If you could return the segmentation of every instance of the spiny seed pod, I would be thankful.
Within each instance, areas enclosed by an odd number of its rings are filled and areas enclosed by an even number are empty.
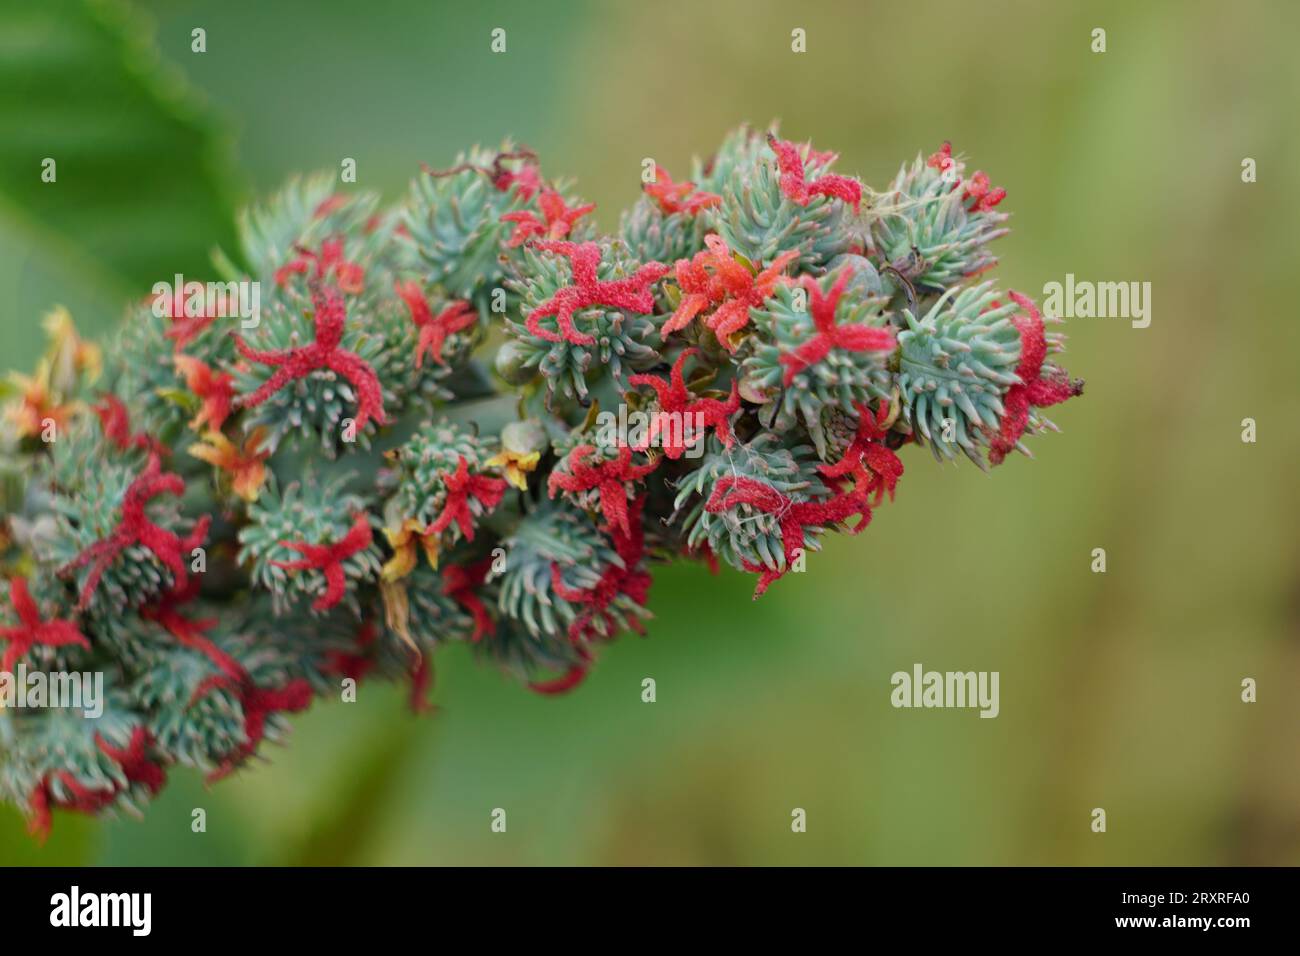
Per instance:
[[[373,382],[381,398],[380,407],[396,408],[408,394],[396,390],[410,383],[411,351],[403,340],[390,344],[371,325],[370,317],[354,310],[344,317],[342,334],[335,351],[355,358],[359,366],[369,370],[364,381],[323,363],[296,368],[292,378],[285,379],[283,370],[291,365],[283,356],[301,355],[322,343],[322,305],[320,299],[316,303],[273,304],[260,323],[242,339],[245,357],[255,352],[268,359],[232,363],[227,369],[233,380],[237,403],[247,410],[243,422],[246,436],[261,427],[265,433],[263,447],[275,451],[287,437],[296,435],[303,443],[317,447],[328,459],[355,448],[367,449],[380,424],[373,415],[364,414],[365,381]]]
[[[559,640],[541,630],[534,634],[521,621],[514,618],[503,618],[491,639],[477,642],[473,646],[476,657],[481,661],[495,667],[520,682],[532,686],[542,675],[550,673],[565,673],[577,668],[589,666],[589,661],[575,644],[567,639]]]
[[[580,612],[581,607],[564,598],[556,589],[555,582],[559,580],[561,588],[588,590],[597,586],[605,568],[622,562],[607,538],[579,511],[561,504],[546,504],[524,516],[503,543],[508,557],[506,569],[493,583],[498,611],[532,636],[564,636]]]
[[[517,275],[506,283],[520,298],[520,314],[509,317],[508,330],[519,344],[518,374],[531,369],[544,378],[549,393],[585,401],[588,395],[588,377],[607,372],[617,382],[631,372],[642,371],[658,363],[656,324],[648,314],[655,307],[652,299],[643,311],[606,302],[581,305],[568,311],[577,334],[564,334],[556,312],[575,302],[580,303],[594,297],[572,295],[578,284],[569,258],[558,252],[526,248]],[[600,244],[600,258],[595,277],[597,283],[620,283],[634,278],[644,265],[632,258],[624,242],[616,240]],[[528,326],[533,320],[547,337],[537,336]]]
[[[496,467],[489,465],[497,442],[477,435],[473,430],[441,420],[424,422],[408,441],[387,455],[391,471],[385,482],[393,486],[393,492],[384,505],[384,532],[396,555],[385,568],[386,579],[395,580],[406,576],[418,561],[417,549],[423,551],[430,565],[437,567],[441,551],[463,539],[473,541],[478,524],[500,503],[508,483],[494,474]]]
[[[752,163],[738,162],[721,188],[722,204],[710,218],[717,231],[732,249],[754,264],[768,265],[782,253],[793,249],[798,251],[798,266],[815,273],[836,256],[848,252],[860,243],[852,226],[855,211],[840,200],[826,195],[813,196],[802,206],[790,198],[781,187],[781,175],[770,152]],[[830,163],[809,150],[802,160],[805,176],[811,179],[825,171]]]
[[[748,479],[763,484],[785,496],[806,499],[825,497],[830,491],[817,475],[815,457],[810,446],[783,447],[774,435],[764,433],[748,443],[727,448],[711,436],[705,453],[694,467],[678,481],[673,520],[681,522],[688,549],[693,552],[705,547],[714,555],[738,570],[752,570],[757,567],[775,570],[786,568],[779,516],[760,511],[747,504],[738,504],[715,512],[707,508],[722,480]],[[809,551],[818,549],[815,539],[809,542]]]
[[[364,498],[343,492],[348,475],[322,482],[309,473],[300,481],[290,482],[281,493],[273,483],[248,509],[249,523],[238,532],[239,562],[249,566],[252,580],[274,597],[276,613],[281,613],[309,598],[314,611],[325,611],[344,600],[357,613],[356,586],[376,580],[380,569],[379,551],[375,545]]]
[[[903,313],[907,328],[898,334],[900,351],[897,381],[904,402],[903,419],[924,443],[928,443],[937,458],[952,458],[958,449],[982,467],[980,448],[987,445],[986,432],[996,432],[1005,410],[1000,397],[1019,380],[1014,371],[1020,356],[1020,335],[1010,318],[1019,308],[1013,303],[999,305],[992,281],[974,287],[948,290],[919,320],[909,309]]]
[[[379,197],[372,193],[335,193],[337,178],[333,173],[318,173],[304,178],[294,178],[266,202],[249,207],[239,217],[241,251],[254,276],[269,289],[308,272],[305,252],[319,251],[324,243],[333,240],[345,240],[349,247],[338,262],[355,262],[357,254],[375,232],[375,219]],[[372,248],[382,248],[384,235],[379,234]]]
[[[84,657],[90,642],[83,632],[80,615],[84,610],[77,607],[76,596],[55,576],[36,575],[0,582],[0,627],[10,636],[0,656],[0,674],[12,675],[14,666],[21,659],[25,659],[31,669],[64,670]]]
[[[497,151],[477,147],[458,155],[450,170],[441,171],[427,169],[415,179],[401,220],[406,228],[406,241],[426,272],[428,282],[441,286],[451,298],[476,301],[505,278],[499,257],[514,227],[501,217],[524,209],[529,192],[517,183],[491,174],[493,169],[517,170],[528,165],[527,159],[499,160],[516,152],[508,142]]]
[[[155,760],[141,716],[131,709],[129,697],[121,688],[106,684],[101,713],[92,720],[73,708],[49,708],[41,711],[17,710],[0,725],[0,795],[34,809],[36,825],[48,827],[50,808],[55,805],[76,806],[89,813],[114,807],[137,815],[165,780],[165,773]]]
[[[726,135],[717,150],[705,159],[696,158],[693,162],[691,179],[699,189],[710,193],[721,194],[728,183],[740,176],[746,175],[765,157],[771,157],[764,134],[745,124]]]
[[[196,522],[182,516],[179,497],[184,482],[175,473],[163,473],[156,454],[116,460],[105,457],[98,466],[83,473],[75,485],[51,484],[44,489],[44,505],[55,518],[51,532],[34,540],[35,556],[50,573],[73,584],[79,597],[78,605],[105,614],[121,614],[128,608],[142,606],[168,590],[186,584],[195,549],[205,542],[207,520]]]
[[[468,642],[480,639],[484,635],[476,633],[475,620],[456,599],[446,567],[439,573],[425,565],[420,565],[404,581],[409,609],[406,634],[396,633],[397,638],[408,637],[419,644],[422,653],[430,653],[438,647],[451,642]]]
[[[143,304],[129,308],[121,325],[105,350],[105,369],[104,384],[108,392],[116,396],[123,396],[136,426],[167,441],[175,441],[184,433],[186,424],[194,411],[183,402],[181,373],[174,359],[180,347],[176,338],[170,335],[179,327],[171,319],[158,317],[151,305]],[[204,354],[220,354],[220,349],[233,358],[234,350],[224,331],[220,334],[207,325],[202,333]],[[193,343],[186,346],[194,352],[199,346]]]
[[[471,429],[442,420],[424,422],[406,442],[386,455],[396,481],[396,490],[384,508],[396,515],[415,518],[426,524],[433,522],[443,510],[446,502],[448,479],[457,471],[461,459],[465,460],[470,472],[484,471],[494,443],[489,439],[480,437]]]
[[[150,716],[148,728],[156,747],[173,758],[179,765],[197,770],[206,775],[220,768],[222,755],[237,753],[244,741],[244,717],[237,694],[229,687],[214,687],[205,691],[204,686],[217,672],[208,658],[200,652],[180,647],[165,655],[152,655],[131,686],[131,696],[140,703]],[[269,729],[273,740],[283,735],[288,726],[277,718]]]
[[[986,176],[979,185],[963,181],[964,164],[941,151],[925,161],[919,155],[910,166],[904,164],[887,192],[880,197],[872,227],[872,241],[875,252],[884,263],[893,265],[905,279],[925,292],[940,292],[995,265],[997,260],[986,244],[1006,234],[1008,215],[994,210],[996,198],[991,205]]]
[[[880,292],[858,291],[870,285],[864,274],[854,273],[849,265],[820,279],[780,285],[760,309],[750,309],[755,333],[747,339],[741,370],[741,394],[751,401],[762,400],[761,421],[781,434],[801,423],[812,439],[820,457],[826,459],[826,437],[822,428],[826,409],[849,409],[873,399],[888,397],[891,382],[888,364],[894,350],[890,319],[885,309],[890,297]]]
[[[621,218],[619,234],[629,249],[632,256],[642,262],[657,261],[665,263],[692,256],[703,247],[703,237],[706,231],[704,216],[687,212],[664,213],[657,202],[643,195]]]

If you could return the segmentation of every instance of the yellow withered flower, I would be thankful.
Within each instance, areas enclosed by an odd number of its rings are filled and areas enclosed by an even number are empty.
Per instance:
[[[538,467],[542,452],[549,446],[545,430],[536,419],[508,423],[501,431],[501,452],[485,462],[485,467],[497,467],[502,469],[509,484],[522,491],[527,491],[527,475]]]
[[[256,500],[266,479],[265,461],[270,455],[270,450],[259,450],[265,434],[265,429],[257,428],[245,441],[241,449],[221,432],[208,430],[202,437],[202,441],[189,446],[187,450],[189,454],[219,469],[229,476],[233,492],[246,501],[251,502]]]
[[[423,549],[430,567],[434,569],[438,568],[440,536],[438,532],[429,532],[427,528],[414,518],[408,518],[397,528],[385,528],[384,533],[395,554],[382,568],[383,580],[391,582],[405,577],[413,571],[418,561],[417,544]]]
[[[540,452],[536,451],[526,452],[520,452],[504,448],[502,451],[485,462],[485,468],[498,467],[503,469],[506,480],[513,486],[520,490],[527,490],[527,474],[533,471],[537,466],[540,460]]]
[[[52,371],[54,383],[61,389],[69,390],[75,387],[78,378],[84,374],[88,383],[96,382],[102,371],[102,352],[99,346],[81,338],[67,309],[62,306],[56,306],[41,321],[50,342],[47,354]]]
[[[51,384],[51,367],[48,359],[41,359],[34,375],[11,372],[8,378],[10,384],[18,394],[18,398],[5,409],[4,418],[13,425],[18,438],[30,438],[43,435],[48,423],[52,425],[56,433],[64,429],[68,421],[79,409],[79,404],[75,402],[63,403]]]

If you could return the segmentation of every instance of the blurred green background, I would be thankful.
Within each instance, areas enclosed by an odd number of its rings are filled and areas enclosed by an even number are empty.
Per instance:
[[[29,841],[13,808],[0,808],[0,863],[661,864],[1300,864],[1300,587],[1297,276],[1297,5],[1289,3],[776,3],[757,0],[557,3],[151,2],[125,6],[0,2],[0,357],[26,368],[40,349],[39,315],[59,301],[95,334],[116,322],[122,303],[178,269],[199,273],[211,245],[229,240],[233,205],[272,190],[291,173],[357,160],[360,185],[397,199],[420,162],[446,166],[460,147],[512,135],[540,151],[547,170],[575,175],[606,229],[637,195],[641,159],[649,155],[677,174],[739,122],[781,118],[785,134],[842,152],[841,169],[883,187],[900,162],[949,138],[1008,191],[1015,232],[999,244],[1001,282],[1036,294],[1051,280],[1151,281],[1153,324],[1140,331],[1121,318],[1073,320],[1067,366],[1088,381],[1086,396],[1051,415],[1065,430],[988,476],[910,453],[898,495],[861,538],[839,538],[754,605],[749,577],[674,566],[655,576],[650,637],[619,640],[577,694],[540,699],[452,650],[438,659],[437,716],[413,719],[397,689],[364,685],[357,705],[317,704],[268,762],[210,790],[181,770],[145,818],[98,822],[62,813],[44,849]],[[918,662],[936,670],[1000,670],[1001,715],[892,709],[889,676]],[[60,156],[57,187],[38,183],[42,156]],[[508,810],[508,834],[489,833],[492,808]],[[489,53],[489,31],[507,29],[507,54]],[[190,833],[190,810],[207,808],[208,833]],[[642,677],[657,679],[658,703],[640,703]],[[1091,808],[1107,809],[1108,833],[1090,832]],[[808,833],[791,833],[791,808],[807,809]],[[1242,678],[1258,680],[1258,703],[1240,702]],[[1241,443],[1242,418],[1258,420],[1258,443]],[[807,54],[790,52],[792,28],[807,30]],[[1107,53],[1090,52],[1092,28],[1107,29]],[[1108,573],[1090,573],[1095,547],[1108,550]],[[1258,161],[1258,183],[1241,182],[1242,158]],[[207,53],[190,52],[193,28],[206,29]]]

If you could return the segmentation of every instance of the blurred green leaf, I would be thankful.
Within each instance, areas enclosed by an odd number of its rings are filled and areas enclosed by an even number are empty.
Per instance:
[[[55,237],[142,290],[177,271],[198,276],[210,273],[210,250],[217,244],[233,249],[235,233],[231,181],[225,158],[229,151],[216,123],[176,71],[160,63],[149,20],[118,0],[50,0],[37,4],[5,0],[0,5],[0,115],[5,133],[0,140],[0,191],[9,218],[18,218],[44,241]],[[42,181],[46,160],[54,160],[54,182]]]

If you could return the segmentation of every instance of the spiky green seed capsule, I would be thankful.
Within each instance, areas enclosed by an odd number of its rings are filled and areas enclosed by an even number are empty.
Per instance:
[[[484,171],[490,168],[499,152],[477,147],[457,156],[453,168],[466,167],[449,175],[439,175],[427,170],[414,179],[403,218],[410,245],[425,270],[428,281],[441,285],[450,297],[474,301],[482,291],[499,285],[504,277],[500,260],[501,247],[514,229],[509,222],[501,222],[501,216],[525,207],[517,189],[498,189]],[[509,152],[511,147],[505,143],[500,152]]]
[[[766,155],[770,158],[767,143],[763,135],[746,124],[729,133],[714,154],[706,160],[694,159],[692,166],[692,179],[698,190],[719,194],[737,175],[746,174]]]
[[[144,720],[122,688],[112,685],[110,676],[105,683],[102,714],[91,719],[81,708],[47,708],[6,710],[6,719],[0,722],[0,796],[24,805],[35,789],[43,784],[48,785],[54,799],[75,803],[77,795],[62,778],[61,772],[70,772],[80,786],[106,791],[122,788],[113,803],[117,806],[137,813],[149,800],[150,794],[145,786],[131,784],[118,764],[105,753],[98,741],[103,740],[111,746],[124,747],[129,741],[133,728]]]
[[[799,252],[798,267],[805,270],[819,271],[834,257],[850,251],[855,244],[854,231],[851,227],[853,210],[838,199],[815,195],[805,207],[794,203],[782,193],[776,164],[770,152],[751,164],[738,164],[723,185],[721,206],[707,213],[716,230],[733,250],[753,263],[766,266],[782,253],[796,248]],[[810,160],[804,164],[808,176],[815,177],[825,166]]]
[[[974,287],[948,291],[919,319],[908,310],[903,313],[908,328],[899,333],[900,352],[897,382],[904,402],[902,416],[921,442],[929,443],[936,457],[952,458],[959,449],[980,464],[979,448],[987,446],[986,429],[996,432],[1004,409],[999,396],[1019,380],[1015,373],[1021,350],[1019,333],[1010,318],[1019,308],[1013,303],[994,305],[998,295],[991,281]]]
[[[324,483],[309,473],[302,480],[289,483],[281,493],[274,485],[268,486],[248,509],[249,523],[238,532],[239,562],[249,567],[252,581],[271,594],[277,615],[318,598],[326,591],[324,574],[318,570],[290,570],[277,566],[277,562],[293,562],[303,557],[289,543],[316,545],[336,543],[344,539],[353,525],[353,516],[367,507],[365,501],[357,495],[343,493],[349,476],[340,476]],[[369,548],[344,560],[342,564],[347,580],[354,585],[377,580],[380,567],[378,547],[372,544]],[[356,588],[350,586],[345,600],[357,613]]]
[[[242,423],[247,436],[260,427],[266,429],[262,448],[273,450],[294,435],[305,445],[319,448],[329,459],[359,449],[368,449],[379,425],[371,420],[360,431],[354,427],[359,398],[349,380],[329,369],[319,369],[288,383],[258,405],[248,409]],[[428,386],[425,377],[413,378],[409,335],[397,324],[385,325],[351,304],[340,348],[358,356],[377,373],[386,408],[398,409],[409,396],[405,388],[416,382],[423,393]],[[311,344],[316,334],[309,305],[274,302],[265,310],[258,327],[245,335],[249,345],[259,351],[285,351]],[[275,374],[277,366],[244,361],[229,365],[237,395],[251,395]],[[398,339],[390,344],[381,334],[387,326]]]
[[[435,649],[449,643],[470,640],[474,629],[474,622],[454,598],[445,594],[443,578],[426,564],[421,563],[403,580],[410,609],[408,628],[411,638],[421,645],[421,653],[430,653]]]
[[[372,236],[371,248],[378,249],[386,243],[386,234],[374,235],[373,221],[380,197],[373,193],[334,194],[338,179],[333,173],[323,172],[304,177],[295,177],[267,201],[247,208],[239,216],[240,246],[254,278],[261,281],[264,295],[275,285],[275,272],[301,256],[302,249],[318,252],[324,240],[348,237],[348,260],[370,258],[359,254],[368,237]]]
[[[165,441],[176,441],[184,434],[186,423],[194,414],[194,409],[185,403],[181,380],[174,362],[176,343],[165,335],[171,324],[169,319],[156,316],[150,307],[137,305],[128,310],[123,322],[105,350],[105,388],[114,394],[127,397],[132,422],[137,428],[161,435]],[[233,356],[234,350],[227,333],[235,326],[232,319],[215,321],[206,334],[186,348],[189,354]]]
[[[706,230],[704,217],[681,212],[665,215],[655,201],[643,195],[621,218],[619,233],[634,257],[643,262],[655,261],[669,263],[692,256],[702,248]]]
[[[888,192],[880,197],[872,227],[872,242],[885,262],[894,263],[908,280],[924,292],[939,292],[996,264],[996,258],[985,245],[1010,231],[1003,226],[1009,215],[995,211],[968,212],[964,204],[962,187],[955,185],[958,165],[946,175],[931,167],[919,156],[910,166],[903,165]]]
[[[649,316],[597,305],[574,312],[574,326],[583,334],[595,337],[595,345],[580,345],[569,341],[551,342],[534,337],[526,328],[526,316],[572,283],[572,273],[568,260],[556,254],[525,248],[518,267],[519,273],[506,284],[521,297],[519,313],[508,318],[509,330],[519,344],[517,368],[520,377],[528,370],[545,377],[548,392],[586,401],[589,382],[606,371],[618,383],[630,372],[645,371],[656,364],[661,356],[654,346],[658,338],[656,322]],[[621,279],[634,274],[641,263],[632,258],[626,244],[617,239],[604,242],[597,276],[600,282]],[[557,328],[553,317],[542,319],[542,326],[552,332]]]
[[[818,335],[808,304],[808,291],[796,285],[781,285],[761,309],[750,309],[753,334],[747,339],[741,364],[742,394],[750,400],[765,399],[759,418],[767,426],[783,434],[802,422],[823,460],[827,455],[826,436],[822,425],[826,409],[852,409],[858,404],[890,394],[889,352],[832,350],[821,360],[800,371],[786,385],[786,367],[781,360]],[[890,316],[884,311],[890,297],[882,292],[869,292],[875,272],[859,268],[849,288],[841,295],[836,310],[836,325],[888,326]],[[838,271],[818,281],[824,293],[829,292],[839,277]],[[842,268],[855,269],[854,264],[845,262]]]
[[[783,541],[777,517],[757,510],[747,504],[740,504],[719,513],[710,513],[704,509],[719,480],[725,477],[755,479],[771,486],[786,496],[807,500],[826,496],[829,492],[817,474],[813,449],[805,445],[790,448],[782,447],[775,435],[761,434],[747,444],[736,443],[729,449],[711,435],[705,452],[695,468],[680,479],[674,504],[674,521],[680,520],[687,547],[693,552],[705,545],[718,557],[733,567],[743,570],[746,565],[779,569],[785,566]],[[811,533],[807,540],[807,550],[814,551],[820,547]]]
[[[553,586],[552,567],[558,568],[561,579],[567,587],[586,590],[596,586],[605,568],[612,564],[622,566],[622,561],[609,542],[585,516],[565,504],[548,502],[521,519],[513,534],[503,542],[508,558],[506,569],[496,582],[497,606],[500,612],[534,637],[564,635],[582,609],[557,594]]]
[[[426,525],[434,521],[441,512],[446,500],[446,478],[456,472],[460,459],[464,458],[471,474],[483,470],[485,461],[492,456],[494,443],[493,439],[481,438],[471,429],[441,420],[425,422],[407,442],[388,455],[396,482],[396,490],[385,506],[386,525],[399,528],[403,519],[413,518]]]
[[[52,483],[45,486],[41,502],[54,521],[42,523],[43,531],[32,541],[36,556],[53,573],[69,565],[100,542],[111,538],[123,519],[122,504],[126,491],[143,467],[143,455],[112,458],[106,455],[78,477],[74,484]],[[91,610],[100,614],[122,614],[129,608],[145,605],[173,587],[173,575],[146,546],[133,543],[112,558],[90,597]],[[149,520],[161,527],[181,534],[192,528],[192,522],[182,517],[180,504],[173,495],[160,495],[152,499],[146,508]],[[80,592],[91,572],[88,565],[66,573],[66,579]]]

